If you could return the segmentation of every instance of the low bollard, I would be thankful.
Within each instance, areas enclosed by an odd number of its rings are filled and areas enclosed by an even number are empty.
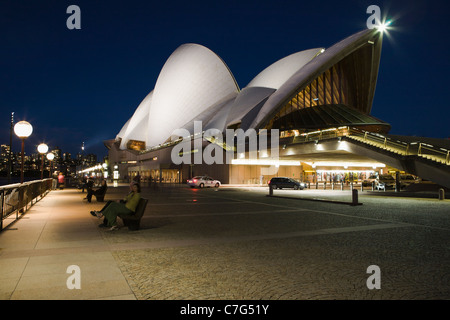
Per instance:
[[[272,185],[269,185],[269,195],[272,196],[273,194],[273,189]]]
[[[352,192],[352,206],[354,206],[358,205],[358,191],[357,189],[353,189]]]
[[[439,200],[445,200],[445,192],[443,188],[440,188],[439,191]]]

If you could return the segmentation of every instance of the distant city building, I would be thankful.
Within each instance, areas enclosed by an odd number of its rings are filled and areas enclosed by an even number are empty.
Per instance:
[[[85,168],[88,167],[98,165],[97,160],[97,156],[94,154],[89,154],[85,156],[78,153],[76,159],[72,159],[70,152],[64,152],[58,147],[56,147],[50,151],[55,156],[51,164],[45,155],[43,159],[43,163],[44,177],[48,177],[50,171],[53,173],[58,172],[62,172],[67,176],[76,174],[77,170],[77,166],[81,166],[83,164]],[[24,171],[26,176],[40,177],[40,173],[42,168],[42,155],[36,151],[35,153],[24,155]],[[0,147],[0,176],[6,177],[9,166],[9,145],[3,144]],[[14,152],[11,154],[12,166],[12,175],[16,176],[20,175],[21,165],[21,152]]]
[[[9,155],[10,149],[9,145],[2,144],[0,147],[0,171],[7,170],[9,161]]]
[[[73,160],[71,158],[71,154],[67,152],[66,152],[64,153],[63,154],[63,161],[65,162]]]
[[[97,156],[94,154],[88,154],[85,159],[88,164],[92,164],[92,165],[96,163],[97,163]]]

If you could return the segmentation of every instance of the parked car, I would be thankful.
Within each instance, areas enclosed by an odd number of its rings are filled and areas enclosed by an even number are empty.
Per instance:
[[[385,175],[380,175],[377,179],[375,183],[375,188],[379,190],[394,189],[396,181],[392,175],[388,174],[383,174]]]
[[[362,182],[363,186],[372,186],[372,183],[377,181],[378,176],[376,175],[372,175],[370,176]]]
[[[273,177],[268,183],[273,189],[292,188],[296,190],[300,189],[301,190],[302,190],[307,187],[306,183],[302,182],[299,182],[291,178],[285,177]]]
[[[191,179],[187,180],[187,184],[192,188],[196,187],[200,188],[209,187],[214,187],[218,188],[221,184],[221,182],[212,178],[208,176],[196,176]]]
[[[401,188],[404,188],[412,184],[418,183],[420,181],[415,176],[408,174],[404,175],[400,175],[400,184]]]

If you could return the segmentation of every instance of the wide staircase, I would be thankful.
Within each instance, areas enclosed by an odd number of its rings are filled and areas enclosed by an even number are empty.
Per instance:
[[[419,176],[424,179],[429,180],[446,187],[450,189],[450,140],[444,139],[425,138],[408,136],[384,135],[356,129],[350,127],[349,134],[345,136],[346,140],[377,151],[385,156],[391,157],[397,163],[401,162],[402,169],[409,173]]]

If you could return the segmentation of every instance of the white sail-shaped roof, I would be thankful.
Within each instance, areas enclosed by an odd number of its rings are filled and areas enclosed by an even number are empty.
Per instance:
[[[149,113],[146,142],[147,146],[155,146],[163,143],[172,135],[173,131],[185,125],[187,119],[191,119],[219,101],[239,91],[236,81],[226,65],[215,53],[205,47],[195,44],[186,44],[179,47],[169,58],[165,64],[158,78],[154,91],[151,107]]]
[[[324,48],[312,49],[295,53],[279,60],[268,67],[258,74],[246,87],[264,87],[278,89],[295,73],[319,54],[320,54],[323,49]]]
[[[116,136],[116,140],[117,140],[121,139],[124,135],[126,130],[128,127],[129,123],[131,120],[131,118],[129,118],[125,124],[124,124],[119,132]]]
[[[153,91],[148,94],[140,104],[133,115],[128,122],[127,127],[123,130],[124,132],[120,135],[121,141],[120,148],[125,150],[127,143],[131,140],[145,141],[148,124],[148,117],[150,109],[153,93]]]
[[[253,128],[258,128],[279,108],[284,100],[302,84],[306,84],[317,76],[324,69],[330,66],[365,44],[377,34],[372,29],[366,29],[350,36],[332,46],[316,57],[294,73],[290,78],[285,81],[275,93],[271,95],[254,120],[251,126]]]

